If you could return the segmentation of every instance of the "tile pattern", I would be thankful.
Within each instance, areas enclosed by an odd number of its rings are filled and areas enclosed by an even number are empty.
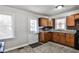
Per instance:
[[[79,53],[79,50],[77,50],[73,48],[72,48],[62,45],[55,43],[51,42],[47,42],[49,43],[46,43],[37,47],[33,48],[29,46],[25,46],[25,47],[21,49],[16,49],[5,53]]]

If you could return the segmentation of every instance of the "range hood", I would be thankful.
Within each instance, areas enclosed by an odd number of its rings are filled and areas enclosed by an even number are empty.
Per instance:
[[[44,31],[48,31],[53,28],[49,26],[43,26],[45,27],[41,27],[39,28]]]

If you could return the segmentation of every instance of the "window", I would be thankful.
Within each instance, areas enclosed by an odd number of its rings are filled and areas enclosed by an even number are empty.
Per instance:
[[[37,33],[38,33],[38,24],[37,20],[30,20],[30,31]]]
[[[13,25],[12,20],[12,16],[10,15],[0,14],[0,40],[9,38],[13,38],[14,36],[12,25]]]
[[[56,19],[55,22],[55,29],[60,30],[66,30],[66,18],[62,18],[60,19]]]

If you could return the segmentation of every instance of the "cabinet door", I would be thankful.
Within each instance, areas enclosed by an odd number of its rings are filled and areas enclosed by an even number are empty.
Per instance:
[[[47,37],[48,37],[48,41],[51,41],[52,39],[52,32],[48,32]]]
[[[40,32],[39,37],[39,41],[43,43],[45,43],[49,41],[50,37],[50,33],[46,32]]]
[[[56,37],[57,39],[56,35],[57,35],[54,31],[53,36],[53,41],[56,42]]]
[[[48,19],[46,18],[40,18],[39,21],[39,25],[42,26],[47,26],[48,24]]]
[[[41,42],[45,42],[44,37],[44,32],[40,32],[39,35],[39,41]]]
[[[75,15],[75,19],[79,19],[79,14],[77,15]]]
[[[55,19],[54,18],[50,20],[48,20],[48,26],[53,27],[54,29],[55,25]]]
[[[52,26],[53,24],[51,20],[48,20],[48,26]]]
[[[66,44],[69,46],[74,47],[74,35],[72,34],[66,34]]]
[[[50,39],[50,33],[48,32],[44,32],[44,38],[47,43]]]
[[[53,41],[55,39],[53,37],[54,33],[52,31],[51,36],[51,40],[49,41]]]
[[[65,35],[65,33],[59,33],[59,43],[64,44],[65,44],[66,40]]]
[[[67,19],[67,26],[75,26],[75,20],[73,14],[72,16],[68,16]]]
[[[53,27],[53,20],[48,20],[48,26]]]
[[[59,38],[58,33],[54,32],[53,35],[53,41],[55,42],[59,42]]]

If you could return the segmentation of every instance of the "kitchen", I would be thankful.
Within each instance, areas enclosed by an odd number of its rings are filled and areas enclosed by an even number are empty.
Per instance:
[[[79,52],[79,43],[78,36],[79,38],[78,34],[79,34],[78,32],[79,28],[78,29],[79,23],[79,9],[78,5],[40,5],[42,6],[38,5],[22,5],[24,6],[20,5],[16,5],[12,6],[10,5],[6,5],[4,6],[0,6],[0,12],[1,14],[12,15],[13,18],[12,18],[14,26],[13,24],[13,32],[11,33],[12,37],[1,40],[1,42],[3,42],[5,46],[4,52],[8,52],[8,53],[10,52],[15,53],[13,52],[19,53],[19,50],[21,50],[20,53],[25,53],[29,52],[30,54],[30,52],[34,53],[37,52],[35,53],[42,52],[40,53],[46,52],[44,53],[48,52],[52,53],[52,52],[56,52],[57,50],[55,51],[55,47],[52,45],[61,46],[58,50],[61,50],[62,47],[65,51],[64,47],[68,48],[66,52],[63,53],[65,53],[69,51],[71,53],[70,49],[74,51]],[[58,51],[58,53],[61,53],[61,51]],[[51,47],[51,51],[49,50]],[[57,46],[56,50],[58,48]],[[48,11],[49,10],[51,11]],[[42,48],[44,49],[41,49]]]
[[[39,40],[40,42],[45,43],[49,41],[54,42],[60,44],[62,44],[66,46],[72,47],[76,49],[79,49],[79,39],[78,41],[79,35],[78,37],[79,31],[78,32],[79,26],[79,24],[78,26],[79,22],[79,13],[75,13],[77,14],[73,14],[63,17],[62,16],[58,18],[42,18],[44,17],[39,18],[39,28],[40,26]]]
[[[39,35],[40,37],[39,38],[40,38],[40,42],[46,43],[45,42],[52,41],[52,42],[56,42],[64,45],[70,46],[70,47],[74,47],[74,49],[77,42],[75,43],[75,34],[78,29],[77,29],[78,27],[76,28],[77,25],[75,25],[76,24],[76,19],[79,19],[79,14],[73,14],[73,15],[68,16],[66,18],[60,18],[60,19],[59,18],[57,23],[57,19],[56,20],[54,19],[49,20],[47,17],[48,21],[46,20],[46,18],[41,18],[39,19],[40,21],[39,21],[40,23],[39,22],[40,26],[43,26],[43,28],[41,28],[42,31],[41,30]],[[45,29],[47,29],[46,31],[48,32],[45,32]],[[63,21],[63,20],[65,20]],[[57,25],[59,25],[57,26]],[[57,28],[57,27],[59,27]],[[52,29],[52,28],[54,28]],[[59,20],[60,20],[60,21]],[[63,23],[64,22],[64,23]]]

